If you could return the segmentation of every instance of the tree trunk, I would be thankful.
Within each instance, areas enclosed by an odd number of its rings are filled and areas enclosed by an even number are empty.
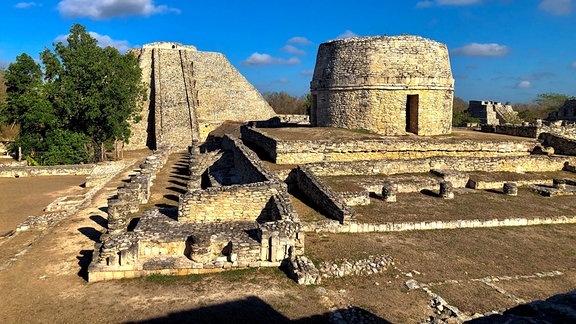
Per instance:
[[[106,160],[106,155],[105,146],[103,142],[102,142],[100,146],[100,161],[102,162]]]

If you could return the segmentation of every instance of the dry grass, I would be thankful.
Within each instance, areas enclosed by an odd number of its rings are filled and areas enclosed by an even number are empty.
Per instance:
[[[521,188],[517,197],[508,196],[496,191],[475,191],[466,189],[456,190],[455,199],[449,200],[441,199],[434,192],[397,194],[397,203],[387,203],[379,199],[371,198],[371,205],[355,207],[358,221],[371,223],[421,221],[439,220],[444,221],[466,219],[499,219],[521,217],[576,216],[576,199],[567,196],[550,198],[533,193],[529,189]]]
[[[405,232],[397,233],[378,233],[358,235],[350,234],[329,234],[307,233],[307,254],[316,262],[341,258],[361,259],[373,254],[389,254],[394,258],[397,269],[389,269],[386,273],[366,277],[326,280],[324,285],[333,289],[344,289],[357,305],[393,322],[402,321],[417,315],[421,319],[425,318],[421,304],[427,299],[417,291],[408,291],[403,284],[408,278],[405,273],[412,272],[416,280],[422,283],[434,283],[457,280],[458,284],[450,283],[435,285],[431,288],[451,304],[470,314],[505,309],[516,305],[513,300],[482,283],[470,280],[493,276],[532,275],[537,272],[561,271],[566,274],[561,277],[502,281],[493,283],[528,302],[568,291],[576,287],[576,249],[574,245],[576,225],[551,225],[526,227]],[[401,313],[408,311],[404,305],[410,305],[412,314]]]
[[[576,178],[576,174],[571,172],[565,171],[558,171],[554,172],[528,172],[524,173],[506,172],[469,172],[470,177],[476,180],[489,182],[494,181],[517,181],[538,180],[560,178]]]

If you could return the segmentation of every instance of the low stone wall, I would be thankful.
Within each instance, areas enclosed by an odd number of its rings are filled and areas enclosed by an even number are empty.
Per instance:
[[[8,167],[0,166],[0,178],[13,177],[23,177],[46,176],[83,175],[90,175],[90,174],[94,168],[94,164],[85,164],[83,165],[68,165],[46,166],[12,166]]]
[[[551,133],[576,140],[576,123],[567,121],[561,121],[549,122],[537,121],[536,123],[532,124],[517,125],[509,124],[493,126],[495,125],[483,125],[480,129],[484,132],[503,134],[507,135],[524,137],[537,138],[543,133]]]
[[[555,134],[549,133],[541,133],[538,139],[542,140],[544,146],[550,146],[554,148],[555,154],[576,156],[576,139],[571,139],[567,137]]]
[[[369,205],[370,203],[370,199],[369,194],[371,193],[367,190],[363,191],[357,191],[339,192],[340,195],[343,201],[346,205],[351,207],[356,206],[360,206]]]
[[[225,135],[222,144],[223,149],[232,151],[234,155],[234,164],[239,173],[242,177],[242,183],[252,183],[266,181],[276,180],[277,178],[274,173],[271,172],[268,167],[265,166],[254,152],[246,147],[239,139]]]
[[[131,215],[139,210],[139,205],[147,203],[150,196],[152,184],[157,172],[164,166],[168,158],[168,152],[164,151],[157,151],[151,156],[147,157],[144,163],[140,165],[140,171],[130,177],[130,182],[118,189],[116,197],[108,199],[108,233],[117,233],[126,231],[131,219]]]
[[[104,163],[95,165],[91,176],[96,177],[100,180],[89,188],[85,194],[79,196],[67,197],[61,197],[57,199],[45,209],[45,213],[39,216],[29,216],[25,221],[18,225],[17,231],[36,230],[43,230],[54,226],[60,221],[86,207],[97,193],[114,177],[119,173],[135,163],[128,161],[118,161],[114,162]]]
[[[296,183],[300,191],[320,208],[320,211],[328,216],[337,220],[341,223],[345,223],[349,221],[354,217],[355,211],[346,205],[340,196],[334,190],[322,183],[322,181],[310,170],[304,166],[298,166],[296,173]]]
[[[243,141],[249,146],[254,147],[260,151],[264,152],[271,161],[276,162],[277,157],[276,152],[277,140],[271,136],[266,133],[265,134],[265,130],[246,126],[241,126],[241,136]]]
[[[254,221],[260,217],[268,217],[265,209],[271,198],[281,190],[279,183],[271,182],[262,182],[249,184],[210,188],[190,191],[180,196],[178,212],[178,222],[216,222],[232,220],[250,220]]]
[[[436,221],[406,222],[391,222],[375,224],[376,223],[363,223],[351,222],[347,224],[340,224],[339,222],[330,220],[311,223],[303,223],[303,231],[308,232],[349,233],[363,233],[386,232],[397,232],[402,231],[425,230],[454,229],[463,228],[481,228],[500,227],[523,226],[550,224],[576,224],[576,216],[550,216],[552,217],[516,218],[492,219],[480,220],[476,219],[470,220]]]
[[[484,132],[502,134],[514,136],[533,138],[537,138],[541,132],[541,128],[535,125],[531,125],[527,126],[510,124],[503,125],[481,125],[481,131]]]
[[[318,162],[356,161],[365,160],[416,159],[437,156],[463,156],[478,157],[515,156],[528,155],[533,150],[537,143],[531,140],[521,141],[499,141],[477,140],[445,141],[426,138],[412,139],[389,139],[333,141],[324,140],[318,141],[293,140],[285,141],[268,135],[264,129],[260,129],[248,127],[242,127],[242,137],[245,142],[264,152],[274,162],[278,164],[300,164]]]
[[[536,172],[555,171],[562,170],[565,163],[574,164],[576,161],[576,157],[568,156],[554,156],[532,155],[530,156],[506,157],[476,158],[460,157],[438,157],[425,159],[405,160],[367,161],[345,162],[324,162],[307,164],[306,168],[319,176],[364,175],[371,175],[382,174],[386,175],[406,173],[426,173],[432,170],[456,170],[466,172],[478,171],[491,172]]]

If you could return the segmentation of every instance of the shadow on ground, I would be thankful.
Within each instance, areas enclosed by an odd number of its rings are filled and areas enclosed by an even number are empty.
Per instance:
[[[360,308],[353,307],[295,320],[291,320],[273,308],[273,307],[257,297],[252,296],[241,300],[174,313],[168,315],[163,317],[136,322],[129,322],[134,324],[155,323],[327,323],[334,322],[361,323],[391,323],[370,313]]]

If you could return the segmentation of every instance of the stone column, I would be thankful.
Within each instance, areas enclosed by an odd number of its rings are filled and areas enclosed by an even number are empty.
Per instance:
[[[443,199],[453,199],[454,197],[453,186],[451,182],[449,181],[441,181],[440,184],[439,196]]]
[[[505,195],[512,196],[517,196],[518,194],[518,187],[516,183],[512,182],[507,182],[503,184],[503,192]]]
[[[397,200],[398,185],[396,183],[388,182],[387,182],[383,185],[382,190],[382,199],[387,202],[396,202]]]

